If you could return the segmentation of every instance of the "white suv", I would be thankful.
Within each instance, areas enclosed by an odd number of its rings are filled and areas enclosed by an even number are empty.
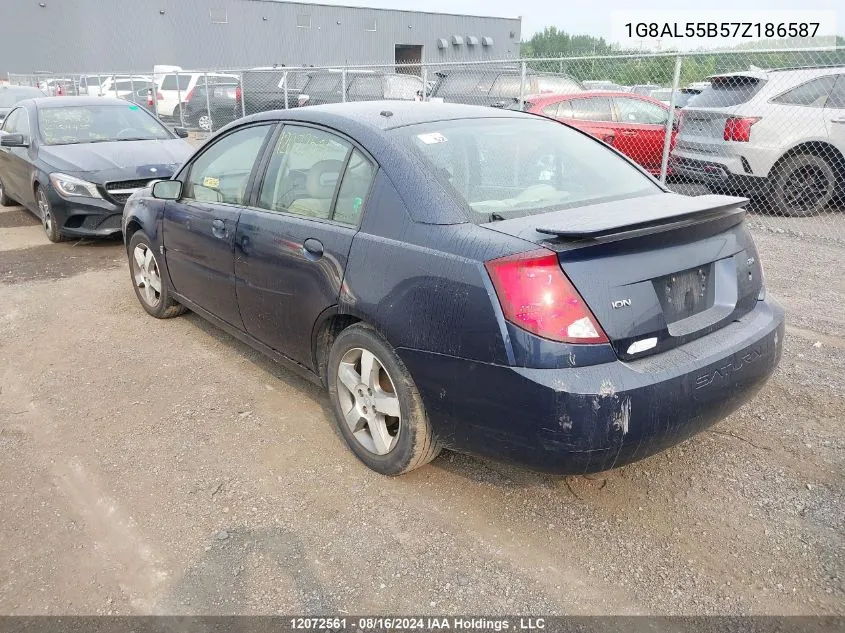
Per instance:
[[[845,67],[736,71],[712,77],[709,84],[683,108],[671,162],[672,173],[708,183],[712,188],[750,195],[769,196],[776,212],[791,216],[812,215],[825,209],[845,182]]]
[[[177,118],[181,117],[180,111],[190,99],[190,94],[199,82],[205,82],[206,74],[201,72],[179,71],[163,74],[157,81],[160,95],[157,106],[159,116],[165,116]],[[238,75],[215,73],[207,73],[209,85],[219,83],[219,79],[224,78],[227,84],[238,81]]]

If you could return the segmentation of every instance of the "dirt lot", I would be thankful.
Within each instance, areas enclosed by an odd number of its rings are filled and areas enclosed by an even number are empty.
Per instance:
[[[325,395],[193,315],[163,322],[147,317],[133,295],[119,242],[48,244],[34,218],[17,209],[0,210],[0,544],[0,614],[292,613],[718,613],[821,614],[844,613],[845,347],[845,249],[780,234],[758,234],[771,292],[787,306],[789,323],[782,365],[760,396],[731,418],[678,447],[640,463],[597,476],[559,479],[446,452],[431,465],[399,479],[382,478],[356,461],[333,429]]]

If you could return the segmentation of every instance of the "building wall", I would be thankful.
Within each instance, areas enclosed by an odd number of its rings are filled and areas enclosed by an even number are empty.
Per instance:
[[[521,20],[347,7],[263,0],[14,0],[15,10],[3,6],[3,36],[0,40],[0,72],[105,72],[150,70],[154,64],[171,64],[198,69],[251,67],[276,64],[309,65],[393,63],[395,44],[422,45],[425,62],[518,58]],[[463,45],[452,44],[454,35],[464,38]],[[475,46],[467,45],[468,35],[479,39]],[[493,38],[491,46],[482,46],[483,37]],[[304,16],[309,15],[310,29],[296,26],[306,23]],[[441,38],[448,42],[446,49],[437,48]]]

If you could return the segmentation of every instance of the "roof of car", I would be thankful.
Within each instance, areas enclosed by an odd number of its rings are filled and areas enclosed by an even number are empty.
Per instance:
[[[751,77],[759,79],[767,79],[772,73],[782,74],[791,73],[800,74],[801,77],[807,79],[824,76],[835,73],[841,73],[845,68],[841,66],[824,66],[816,67],[761,69],[757,68],[748,70],[713,74],[709,79],[716,77]]]
[[[636,99],[652,102],[661,103],[650,96],[621,91],[586,90],[582,91],[569,93],[543,93],[526,96],[524,100],[536,104],[540,104],[559,101],[565,99],[593,97],[600,97],[604,98],[611,97],[620,97]]]
[[[444,103],[385,100],[329,104],[265,112],[247,117],[246,121],[290,119],[320,123],[344,122],[359,124],[379,130],[386,130],[411,125],[447,120],[481,118],[512,118],[530,116],[519,112],[482,106]]]
[[[102,97],[68,96],[62,96],[58,97],[50,97],[36,98],[32,100],[38,108],[53,108],[71,106],[121,106],[134,105],[122,99]]]

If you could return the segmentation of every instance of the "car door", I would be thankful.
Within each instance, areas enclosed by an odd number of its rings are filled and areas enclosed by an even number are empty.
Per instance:
[[[615,142],[616,127],[613,120],[612,103],[609,97],[591,97],[577,97],[559,103],[557,118],[597,138],[610,144]]]
[[[265,158],[267,169],[261,185],[254,188],[254,207],[243,211],[237,229],[235,266],[238,302],[246,331],[261,342],[312,369],[312,330],[320,314],[337,303],[350,247],[358,226],[375,172],[375,163],[350,141],[324,129],[298,124],[284,126]]]
[[[836,77],[836,82],[827,99],[824,111],[826,126],[830,140],[840,153],[845,155],[845,74],[841,74]],[[840,180],[845,180],[845,173],[837,173]],[[840,170],[845,169],[840,166]]]
[[[251,178],[262,149],[275,124],[265,123],[238,128],[217,139],[183,169],[178,179],[184,183],[180,200],[166,202],[163,223],[163,238],[167,268],[175,291],[232,326],[243,328],[237,305],[234,278],[234,242],[238,220],[248,195]]]
[[[29,194],[29,176],[31,163],[30,156],[30,147],[0,147],[0,171],[7,195],[24,204],[28,201],[23,198],[33,197]],[[4,120],[2,128],[3,132],[10,133],[23,134],[31,139],[31,129],[28,111],[23,107],[17,107]]]
[[[613,98],[615,104],[618,124],[613,146],[651,172],[659,171],[661,166],[666,124],[668,117],[668,109],[644,99],[617,96]]]

